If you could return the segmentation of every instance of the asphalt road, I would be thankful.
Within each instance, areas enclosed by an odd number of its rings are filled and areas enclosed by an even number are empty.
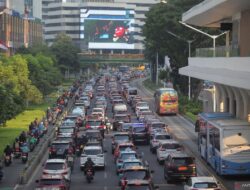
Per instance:
[[[192,155],[196,158],[197,169],[198,175],[205,175],[214,176],[222,183],[223,189],[234,190],[234,181],[247,181],[247,178],[241,177],[238,179],[222,178],[216,175],[213,171],[200,157],[197,150],[197,145],[196,143],[197,137],[194,131],[193,124],[188,121],[181,116],[164,116],[159,118],[169,125],[170,131],[179,142],[185,147],[185,151]],[[111,134],[105,135],[104,146],[104,150],[108,150],[105,154],[105,163],[106,165],[105,170],[98,170],[91,184],[87,183],[85,177],[80,169],[80,163],[79,158],[76,158],[72,174],[71,183],[71,190],[79,190],[83,189],[92,190],[117,190],[121,188],[118,185],[118,178],[115,172],[115,166],[112,154],[111,153]],[[163,166],[159,165],[156,159],[156,156],[149,151],[149,146],[138,145],[138,153],[143,153],[143,158],[149,162],[149,166],[151,170],[154,170],[153,177],[153,182],[158,186],[160,190],[183,190],[183,183],[171,184],[167,184],[163,176]],[[140,90],[140,94],[149,104],[152,110],[154,109],[152,94],[141,86],[141,80],[136,80],[131,82],[131,85],[136,86]],[[41,176],[42,167],[42,163],[40,163],[32,178],[26,186],[21,186],[17,189],[33,190],[36,185],[35,180]],[[108,116],[112,117],[111,109],[112,108],[108,107]],[[44,162],[48,158],[48,154],[43,157]]]

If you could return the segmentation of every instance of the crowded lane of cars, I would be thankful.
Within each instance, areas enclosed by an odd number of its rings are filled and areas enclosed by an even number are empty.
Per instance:
[[[172,189],[176,190],[183,189],[201,189],[207,185],[209,190],[219,190],[220,188],[210,184],[213,178],[197,178],[198,170],[196,166],[195,158],[187,154],[182,146],[171,134],[168,128],[168,124],[159,120],[151,109],[149,105],[139,94],[137,88],[130,86],[129,74],[120,74],[115,73],[108,77],[104,75],[95,78],[82,84],[75,95],[76,99],[72,109],[64,119],[58,128],[55,140],[51,142],[48,152],[49,155],[44,155],[44,161],[38,168],[34,175],[36,185],[33,180],[27,187],[27,189],[80,189],[104,189],[139,190]],[[89,157],[92,160],[96,169],[92,183],[88,183],[84,176],[85,163]],[[212,181],[217,185],[216,180]],[[184,187],[184,182],[187,182]]]

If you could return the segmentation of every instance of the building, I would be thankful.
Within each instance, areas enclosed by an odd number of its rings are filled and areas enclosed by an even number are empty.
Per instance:
[[[160,0],[96,0],[43,0],[43,14],[45,39],[49,44],[53,43],[55,38],[58,33],[63,32],[70,36],[72,39],[82,50],[99,54],[114,54],[118,53],[123,54],[141,54],[144,49],[143,43],[142,28],[145,22],[145,14],[150,8],[153,5],[160,2]]]
[[[207,90],[204,94],[203,100],[207,111],[212,111],[229,112],[233,114],[239,119],[250,120],[250,40],[250,0],[206,0],[201,3],[193,7],[182,15],[182,21],[195,26],[206,27],[215,27],[229,32],[225,35],[226,41],[226,45],[222,47],[197,49],[196,52],[196,57],[191,57],[187,66],[179,70],[180,74],[200,79],[214,82],[215,86],[213,90]]]
[[[7,47],[7,51],[5,50],[3,51],[10,55],[14,54],[17,48],[22,47],[22,46],[29,47],[37,43],[42,43],[43,40],[42,35],[42,26],[41,22],[33,20],[30,20],[21,16],[18,12],[14,11],[15,10],[4,9],[0,14],[0,40],[1,44]]]
[[[42,0],[0,0],[0,7],[1,7],[5,9],[9,9],[17,11],[18,13],[22,15],[27,14],[30,19],[40,19],[41,21],[42,15]]]

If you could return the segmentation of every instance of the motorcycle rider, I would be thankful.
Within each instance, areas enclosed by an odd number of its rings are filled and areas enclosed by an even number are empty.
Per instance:
[[[87,171],[87,170],[91,170],[93,172],[93,176],[95,174],[94,167],[94,162],[90,159],[92,158],[88,157],[86,162],[85,163],[85,176]]]
[[[12,147],[11,149],[10,145],[7,145],[4,150],[4,157],[9,156],[10,158],[10,162],[11,160],[11,156],[13,152]]]
[[[26,142],[27,138],[26,140],[26,134],[24,130],[20,135],[19,138],[20,143],[22,143]]]

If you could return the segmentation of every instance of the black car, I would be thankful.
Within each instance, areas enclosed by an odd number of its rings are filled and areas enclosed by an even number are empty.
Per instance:
[[[190,156],[183,152],[175,152],[177,153],[172,153],[165,159],[164,168],[164,178],[168,181],[166,182],[170,182],[173,180],[186,180],[191,177],[193,177],[197,175],[195,160],[194,158]]]
[[[150,137],[147,129],[145,125],[139,125],[137,126],[132,126],[130,129],[130,133],[132,141],[134,144],[139,143],[143,143],[148,145],[150,141]]]
[[[68,154],[74,154],[74,150],[71,143],[68,141],[53,141],[50,146],[49,152],[49,156],[50,160],[52,158],[59,158],[66,159]]]

